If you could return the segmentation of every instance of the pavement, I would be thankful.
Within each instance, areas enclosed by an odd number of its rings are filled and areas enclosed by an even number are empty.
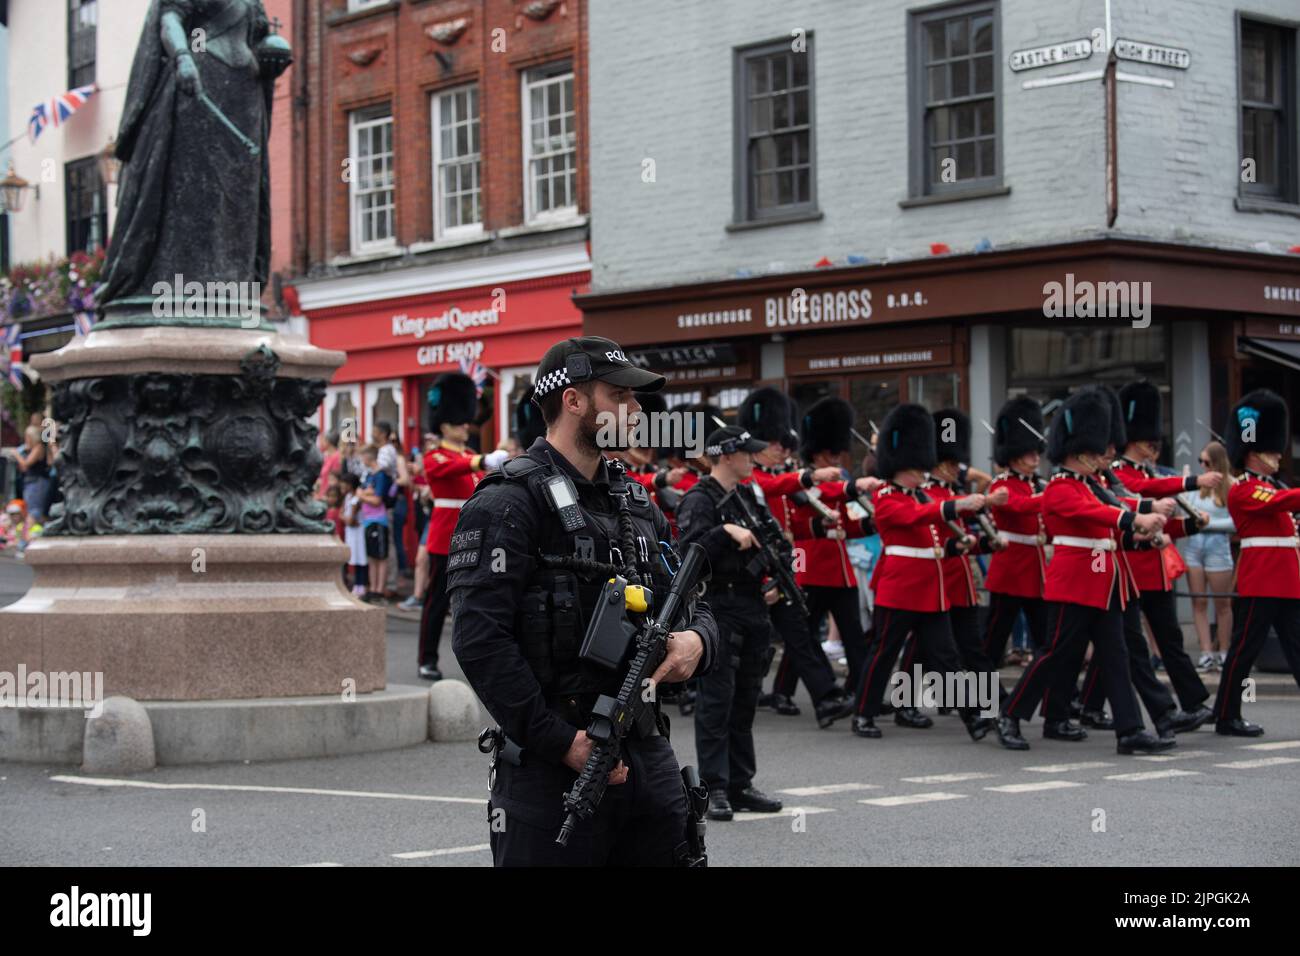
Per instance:
[[[758,714],[758,786],[787,802],[779,815],[740,814],[732,823],[710,823],[707,840],[713,866],[813,865],[1029,865],[1236,866],[1300,864],[1300,704],[1261,686],[1259,700],[1246,708],[1269,732],[1259,741],[1220,737],[1205,729],[1180,737],[1177,750],[1154,758],[1117,756],[1112,734],[1096,732],[1080,744],[1041,740],[1037,723],[1026,724],[1029,753],[1006,752],[992,739],[971,743],[956,717],[939,717],[931,730],[907,730],[882,720],[883,740],[853,738],[844,722],[818,731],[805,697],[803,717]],[[471,743],[428,743],[397,751],[327,759],[169,768],[113,778],[89,778],[76,768],[0,763],[0,865],[488,866],[485,760]],[[392,682],[414,683],[417,620],[396,612],[388,618],[388,675]],[[12,601],[25,589],[26,566],[0,557],[0,601]],[[679,760],[694,762],[692,720],[670,710]],[[443,663],[447,677],[461,677],[444,637]]]

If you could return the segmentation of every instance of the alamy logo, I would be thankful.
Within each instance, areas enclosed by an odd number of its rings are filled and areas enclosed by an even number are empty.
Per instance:
[[[154,299],[152,311],[155,318],[200,318],[211,317],[239,319],[242,328],[253,329],[258,327],[261,319],[259,305],[262,294],[260,282],[229,281],[225,282],[211,281],[204,283],[197,281],[186,282],[182,274],[176,274],[172,282],[157,281],[151,289]]]
[[[670,411],[649,413],[638,412],[633,419],[628,413],[628,406],[621,404],[617,413],[602,410],[597,416],[598,431],[596,438],[597,447],[604,449],[623,450],[632,448],[645,449],[683,449],[687,458],[698,458],[704,454],[704,437],[709,429],[705,422],[703,412]]]
[[[78,886],[73,885],[69,893],[58,893],[51,897],[50,925],[56,927],[131,927],[135,936],[149,936],[151,929],[151,893],[81,893]]]
[[[0,708],[16,708],[83,709],[88,719],[97,718],[103,711],[104,672],[56,672],[28,671],[25,664],[20,664],[17,673],[0,671]]]
[[[1129,318],[1134,329],[1145,329],[1151,325],[1150,313],[1152,301],[1151,282],[1108,282],[1076,281],[1073,273],[1067,273],[1064,283],[1052,281],[1043,285],[1044,302],[1043,313],[1046,318]]]

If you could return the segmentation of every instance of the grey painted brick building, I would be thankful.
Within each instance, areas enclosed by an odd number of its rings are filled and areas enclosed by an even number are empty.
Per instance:
[[[1219,421],[1241,391],[1265,383],[1300,402],[1300,254],[1300,190],[1297,55],[1300,10],[1293,0],[995,0],[938,4],[839,0],[607,0],[590,5],[590,76],[593,292],[580,299],[587,330],[611,335],[671,373],[673,401],[710,397],[728,405],[757,381],[782,384],[804,404],[831,392],[854,401],[862,427],[899,399],[966,406],[976,418],[989,418],[1009,391],[1051,400],[1086,382],[1148,377],[1166,387],[1169,434],[1189,436],[1169,449],[1171,464],[1192,464],[1205,432],[1194,421]],[[1086,295],[1058,317],[1044,308],[1054,281],[1072,302],[1086,288],[1111,297],[1109,314],[1088,315]],[[972,459],[987,463],[988,437],[977,427]],[[1114,80],[1107,82],[1108,36],[1115,42]]]

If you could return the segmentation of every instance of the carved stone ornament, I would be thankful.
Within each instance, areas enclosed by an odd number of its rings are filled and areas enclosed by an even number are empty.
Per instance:
[[[239,376],[150,373],[71,380],[55,387],[54,414],[61,425],[59,466],[65,500],[61,513],[45,526],[46,535],[242,533],[326,533],[325,505],[311,496],[322,462],[315,443],[319,429],[307,420],[319,408],[327,385],[323,379],[276,378],[280,360],[264,345],[244,358]]]
[[[521,9],[524,15],[535,21],[542,21],[549,17],[557,7],[561,6],[563,0],[531,0]]]
[[[370,46],[350,51],[346,55],[348,60],[358,67],[363,69],[369,67],[380,55],[383,51],[383,46]]]
[[[431,24],[425,28],[425,33],[432,39],[441,44],[451,46],[462,36],[469,26],[470,21],[468,17],[460,17],[453,20]]]

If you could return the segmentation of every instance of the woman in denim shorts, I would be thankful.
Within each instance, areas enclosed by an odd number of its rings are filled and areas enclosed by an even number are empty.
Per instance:
[[[1226,504],[1231,478],[1217,489],[1185,493],[1182,498],[1193,508],[1206,512],[1211,518],[1209,525],[1199,533],[1180,540],[1181,552],[1187,568],[1188,584],[1193,595],[1213,592],[1217,642],[1221,650],[1216,651],[1211,635],[1208,614],[1208,597],[1192,596],[1194,623],[1202,653],[1197,666],[1200,671],[1215,670],[1222,664],[1232,629],[1231,591],[1234,573],[1234,565],[1230,539],[1235,529]],[[1218,471],[1227,476],[1232,475],[1225,447],[1213,440],[1199,453],[1200,466],[1206,471]]]

